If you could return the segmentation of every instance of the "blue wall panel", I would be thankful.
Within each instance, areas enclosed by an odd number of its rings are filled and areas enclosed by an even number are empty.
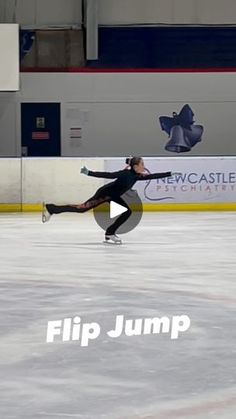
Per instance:
[[[172,69],[187,68],[207,68],[212,67],[219,68],[236,67],[236,27],[186,27],[101,27],[99,30],[99,40],[100,48],[98,61],[91,61],[87,62],[87,67],[98,68],[161,68],[168,68]]]

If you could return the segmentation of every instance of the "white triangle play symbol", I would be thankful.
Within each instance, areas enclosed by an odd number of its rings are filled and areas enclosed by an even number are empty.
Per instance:
[[[113,201],[111,201],[110,204],[110,218],[113,218],[118,216],[119,215],[120,215],[128,210],[127,208]]]

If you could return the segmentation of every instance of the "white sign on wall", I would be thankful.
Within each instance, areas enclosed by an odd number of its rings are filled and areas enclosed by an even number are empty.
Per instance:
[[[148,203],[157,203],[161,202],[172,203],[179,203],[228,202],[236,202],[236,158],[223,158],[145,158],[144,160],[147,173],[166,172],[168,171],[180,173],[171,177],[137,182],[133,188],[136,189],[143,202]],[[125,167],[124,159],[109,159],[105,161],[105,171],[114,171],[119,170]]]
[[[0,24],[0,58],[1,62],[0,69],[0,91],[19,91],[19,54],[20,56],[19,47],[19,24]]]

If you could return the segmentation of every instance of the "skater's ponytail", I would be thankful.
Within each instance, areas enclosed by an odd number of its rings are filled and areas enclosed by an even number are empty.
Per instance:
[[[142,159],[142,157],[128,157],[125,162],[132,170],[134,166],[139,164]]]

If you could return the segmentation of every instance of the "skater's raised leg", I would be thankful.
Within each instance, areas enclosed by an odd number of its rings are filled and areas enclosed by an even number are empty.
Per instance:
[[[96,207],[105,202],[109,202],[110,198],[106,196],[100,196],[99,194],[95,194],[94,196],[85,202],[81,204],[76,205],[63,205],[47,204],[43,204],[43,208],[42,221],[45,222],[49,221],[49,220],[53,214],[60,214],[66,212],[83,213],[92,209]]]

